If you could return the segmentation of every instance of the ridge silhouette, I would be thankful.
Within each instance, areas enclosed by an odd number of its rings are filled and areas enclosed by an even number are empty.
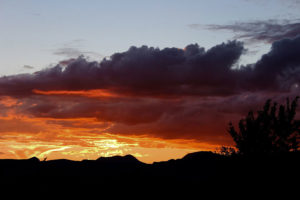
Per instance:
[[[75,161],[63,159],[57,160],[41,161],[36,158],[25,159],[21,160],[5,159],[0,160],[0,173],[1,183],[12,184],[24,183],[28,181],[34,183],[45,184],[58,181],[64,182],[81,184],[84,182],[85,184],[106,183],[112,181],[137,181],[143,183],[161,181],[172,181],[178,182],[187,181],[191,183],[197,183],[201,180],[207,182],[216,182],[224,180],[231,180],[243,182],[250,179],[260,179],[270,183],[273,181],[296,179],[300,178],[298,173],[299,169],[299,152],[282,153],[250,159],[240,155],[227,156],[211,152],[194,152],[187,155],[180,159],[157,162],[152,164],[148,164],[141,162],[132,155],[108,157],[108,158],[101,157],[95,160],[89,160]]]
[[[83,194],[86,199],[88,194],[99,195],[100,198],[104,195],[113,196],[117,195],[131,197],[141,194],[155,198],[162,197],[162,193],[166,197],[175,196],[179,193],[185,197],[211,191],[215,193],[222,190],[227,192],[234,193],[238,191],[252,192],[274,193],[274,191],[289,191],[283,193],[290,195],[297,195],[299,175],[299,152],[295,152],[272,155],[250,159],[239,155],[227,156],[218,154],[211,152],[197,152],[187,155],[180,159],[173,159],[161,162],[155,162],[152,164],[146,164],[139,161],[132,156],[126,158],[119,156],[111,158],[102,158],[95,160],[89,160],[75,161],[62,159],[58,160],[40,161],[36,158],[32,158],[27,160],[0,160],[0,191],[6,191],[13,194],[23,191],[20,195],[41,193],[54,196],[63,194],[72,195]]]

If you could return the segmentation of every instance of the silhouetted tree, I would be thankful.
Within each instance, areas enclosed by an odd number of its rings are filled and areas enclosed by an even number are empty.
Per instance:
[[[256,117],[251,110],[245,118],[240,120],[238,125],[239,129],[239,132],[236,131],[232,123],[229,123],[229,127],[228,131],[232,137],[240,154],[244,155],[259,154],[265,154],[282,152],[297,151],[299,150],[300,124],[300,120],[295,120],[296,111],[297,105],[298,96],[290,103],[289,99],[286,100],[286,105],[280,105],[277,112],[277,104],[276,102],[271,105],[271,100],[267,100],[262,110],[258,110]]]
[[[216,153],[226,156],[231,156],[237,154],[237,153],[236,149],[232,147],[222,146],[216,149],[218,150],[214,153]]]

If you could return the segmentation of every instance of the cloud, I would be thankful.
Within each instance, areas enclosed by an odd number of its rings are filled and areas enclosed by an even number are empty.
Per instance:
[[[84,57],[80,57],[66,61],[63,65],[61,63],[54,67],[49,68],[30,74],[22,74],[0,77],[0,95],[8,96],[23,97],[32,95],[36,95],[36,91],[54,91],[58,90],[68,91],[105,90],[114,95],[127,96],[142,96],[167,98],[174,98],[186,96],[228,96],[245,92],[258,91],[288,91],[294,84],[298,84],[298,74],[300,61],[298,54],[300,46],[300,36],[295,38],[281,40],[273,43],[271,51],[266,54],[258,61],[250,65],[241,66],[237,69],[233,69],[236,63],[245,50],[242,43],[235,41],[231,41],[217,45],[207,50],[196,44],[187,45],[184,49],[172,48],[159,49],[145,46],[139,47],[131,47],[128,51],[113,54],[109,59],[104,59],[100,62],[88,62]]]
[[[104,56],[98,53],[93,51],[89,51],[83,50],[81,49],[84,49],[84,45],[85,40],[81,39],[76,39],[72,40],[63,44],[62,46],[58,48],[53,51],[53,54],[59,56],[67,57],[68,59],[65,60],[69,60],[82,56],[82,57],[84,56],[85,58],[94,60],[95,59],[103,58]]]
[[[8,76],[0,78],[0,86],[1,90],[0,95],[6,94],[19,96],[32,94],[32,89],[45,90],[79,90],[102,89],[110,89],[120,93],[136,95],[196,95],[213,95],[215,94],[226,95],[234,92],[236,81],[236,73],[231,69],[244,51],[242,43],[234,41],[221,44],[206,51],[196,44],[188,45],[185,49],[171,48],[160,49],[151,47],[143,46],[139,48],[135,47],[131,47],[128,51],[121,53],[117,53],[99,63],[86,61],[83,57],[79,57],[76,61],[72,61],[68,66],[64,67],[60,65],[42,70],[31,74],[23,74],[12,76]]]
[[[281,18],[295,19],[294,18],[298,17],[298,15],[297,11],[299,10],[300,6],[300,1],[298,0],[242,0],[247,3],[252,4],[251,7],[255,6],[259,9],[264,10],[274,8],[279,9],[282,11],[279,13],[275,16],[273,16],[280,19]],[[245,5],[245,7],[249,6],[250,5]]]
[[[34,69],[34,67],[29,65],[24,65],[23,68],[26,69]]]
[[[270,20],[264,21],[242,22],[238,22],[233,24],[225,25],[205,25],[192,24],[188,26],[195,29],[200,28],[204,28],[215,31],[221,30],[225,30],[232,31],[235,35],[235,39],[244,39],[251,42],[259,41],[263,41],[268,43],[272,43],[279,40],[286,38],[294,38],[300,34],[300,24],[299,19],[295,20]]]
[[[81,57],[69,60],[52,67],[29,74],[19,74],[0,78],[1,116],[25,116],[30,119],[45,120],[44,124],[31,127],[19,120],[7,121],[0,131],[5,132],[11,130],[15,132],[22,131],[23,126],[34,134],[45,135],[44,141],[53,139],[55,134],[62,134],[66,128],[67,135],[76,134],[100,134],[108,133],[121,136],[133,136],[169,139],[187,139],[210,144],[228,144],[232,141],[226,133],[226,128],[229,121],[237,121],[251,109],[258,109],[269,97],[282,101],[283,97],[289,96],[293,97],[300,89],[295,85],[300,84],[300,59],[298,53],[300,49],[300,37],[285,39],[273,43],[270,51],[264,55],[255,63],[235,68],[236,63],[245,50],[241,42],[231,41],[217,45],[207,50],[196,44],[191,44],[182,49],[175,48],[131,47],[127,51],[113,54],[109,59],[104,59],[100,62],[91,62]],[[45,125],[51,126],[46,131],[42,131]]]
[[[110,100],[88,99],[80,97],[65,98],[65,99],[57,97],[41,97],[38,99],[33,100],[28,98],[19,109],[19,113],[26,113],[40,118],[42,117],[46,118],[63,119],[90,118],[96,118],[100,121],[123,123],[131,125],[141,123],[147,123],[155,121],[165,113],[177,108],[177,104],[169,101],[166,102],[158,100],[148,99],[124,99]]]
[[[300,50],[300,36],[293,39],[284,39],[273,43],[270,52],[264,55],[254,64],[244,67],[244,69],[251,69],[248,75],[248,83],[243,82],[249,86],[243,86],[251,88],[252,87],[257,89],[257,90],[263,86],[266,90],[277,91],[283,91],[287,92],[296,89],[295,86],[300,83],[299,71],[300,67],[300,58],[298,53]],[[247,75],[244,76],[247,77]]]
[[[104,57],[98,53],[91,51],[83,51],[77,48],[73,47],[63,47],[61,48],[57,48],[59,49],[55,50],[53,54],[55,55],[64,56],[71,58],[75,58],[81,56],[94,57]]]
[[[69,57],[77,57],[83,54],[83,52],[78,49],[77,49],[73,47],[62,47],[64,48],[60,48],[55,51],[54,50],[54,55],[61,55]]]

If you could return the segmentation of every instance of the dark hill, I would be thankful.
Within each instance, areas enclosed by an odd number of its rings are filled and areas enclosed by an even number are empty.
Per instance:
[[[101,157],[96,160],[98,162],[104,164],[119,164],[124,165],[122,164],[127,165],[129,164],[134,165],[140,165],[145,164],[141,162],[133,156],[131,155],[127,155],[125,156],[121,156],[105,157]]]
[[[193,161],[191,162],[197,161],[201,161],[201,162],[205,161],[214,160],[222,158],[222,156],[218,154],[216,154],[212,152],[200,151],[202,152],[198,152],[190,153],[186,155],[181,159],[187,161]]]
[[[10,185],[20,185],[24,186],[33,185],[38,188],[52,185],[71,188],[75,187],[91,185],[97,187],[100,185],[122,187],[134,185],[141,187],[147,184],[153,186],[161,185],[163,187],[172,184],[179,185],[194,184],[192,185],[207,184],[224,184],[228,185],[237,183],[242,185],[254,181],[265,185],[278,184],[293,185],[293,180],[299,180],[299,153],[291,153],[276,155],[251,158],[247,158],[239,156],[225,156],[209,152],[197,152],[186,155],[181,159],[172,160],[150,164],[146,164],[141,162],[132,155],[108,157],[110,158],[101,157],[96,160],[85,160],[81,161],[61,160],[40,161],[36,158],[32,158],[27,160],[0,160],[0,176],[1,184]]]

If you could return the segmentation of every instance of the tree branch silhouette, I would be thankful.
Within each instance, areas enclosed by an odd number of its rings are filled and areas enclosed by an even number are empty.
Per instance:
[[[244,118],[239,121],[238,126],[239,130],[238,132],[230,121],[228,131],[232,137],[235,143],[239,153],[242,155],[267,154],[284,152],[299,151],[300,124],[300,120],[295,119],[296,114],[297,102],[299,98],[298,96],[290,103],[289,99],[286,100],[286,105],[280,105],[277,112],[277,103],[275,102],[271,105],[271,99],[267,100],[262,110],[257,111],[257,115],[254,114],[253,111],[249,111],[248,115]]]

